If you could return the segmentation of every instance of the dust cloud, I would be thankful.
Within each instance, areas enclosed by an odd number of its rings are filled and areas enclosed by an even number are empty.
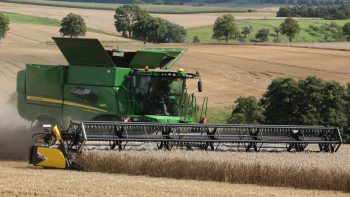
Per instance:
[[[9,95],[8,94],[0,95],[4,100],[7,96],[7,101],[3,102],[0,108],[0,160],[28,160],[29,148],[31,144],[31,136],[30,127],[31,123],[21,118],[17,111],[16,103],[17,101],[17,93],[13,93]]]

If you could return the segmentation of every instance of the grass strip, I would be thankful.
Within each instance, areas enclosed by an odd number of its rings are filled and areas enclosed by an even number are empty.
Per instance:
[[[141,4],[140,7],[151,13],[172,14],[182,14],[205,13],[224,13],[228,12],[235,13],[252,11],[256,11],[255,10],[234,6],[223,7],[203,6],[176,5],[157,5]],[[113,10],[124,4],[102,3],[98,3],[76,2],[54,1],[42,0],[1,0],[4,2],[24,4],[39,5],[49,6],[62,7],[77,8],[90,9],[109,10]]]

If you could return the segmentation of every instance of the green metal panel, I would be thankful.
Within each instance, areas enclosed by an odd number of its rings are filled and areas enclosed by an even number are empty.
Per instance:
[[[114,67],[115,65],[113,61],[107,53],[101,44],[97,39],[84,39],[68,38],[54,37],[53,39],[70,65],[96,66],[101,66]]]
[[[16,86],[17,94],[20,95],[25,95],[25,85],[26,75],[26,71],[24,70],[20,70],[22,71],[18,71],[17,74],[17,88]]]
[[[114,87],[115,86],[121,86],[124,82],[125,84],[125,77],[129,75],[132,71],[132,69],[128,68],[116,68],[115,75]]]
[[[28,120],[33,121],[38,117],[43,116],[47,116],[55,119],[61,123],[63,124],[62,115],[62,108],[45,105],[41,105],[29,103],[22,103],[24,104],[20,104],[17,106],[20,116]]]
[[[184,48],[144,48],[140,50],[137,52],[142,51],[158,53],[166,53],[166,57],[170,57],[170,61],[168,61],[164,64],[161,64],[165,62],[161,62],[164,58],[159,61],[153,63],[158,65],[155,67],[158,67],[162,69],[169,69],[177,60],[181,58],[181,56],[188,50]],[[140,60],[142,63],[142,59]],[[145,57],[141,57],[143,58]]]
[[[133,104],[134,100],[131,97],[131,95],[126,81],[124,81],[122,85],[121,83],[121,86],[117,87],[117,97],[118,113],[121,114],[125,115],[128,114],[134,114],[135,109],[134,108]]]
[[[101,86],[114,86],[115,76],[115,72],[116,68],[106,67],[98,67],[88,66],[90,67],[82,66],[69,66],[68,69],[67,83],[70,84],[94,85]]]
[[[27,120],[34,121],[37,117],[42,116],[48,116],[53,118],[57,120],[62,123],[62,108],[56,106],[50,106],[50,103],[46,102],[31,102],[27,100],[26,99],[26,70],[22,70],[17,73],[17,94],[18,92],[17,101],[17,108],[20,115],[22,117]],[[39,88],[41,84],[35,84],[39,86],[36,88]],[[45,83],[42,82],[42,83],[45,87]]]
[[[133,68],[143,68],[146,66],[147,66],[152,69],[159,67],[160,63],[167,55],[167,53],[166,52],[151,50],[140,50],[138,51],[137,51],[130,64],[130,67]]]
[[[26,118],[24,119],[29,119],[31,116],[25,112],[24,108],[26,104],[25,97],[25,83],[26,71],[24,70],[22,70],[17,73],[17,108],[20,115],[20,116]]]
[[[43,100],[45,105],[61,107],[60,101],[62,100],[63,96],[63,85],[65,82],[66,70],[65,66],[48,65],[44,65],[26,64],[26,94],[27,102],[42,104]],[[46,102],[47,99],[52,99],[56,102]]]
[[[111,87],[90,86],[84,85],[64,85],[64,109],[68,106],[76,107],[75,108],[76,111],[80,111],[79,113],[93,112],[94,114],[99,113],[110,113],[117,114],[116,97],[116,92],[115,88]],[[90,95],[85,96],[80,94],[76,90],[78,89],[83,90],[89,90],[93,95],[95,99],[89,99]]]
[[[152,122],[167,123],[179,123],[180,121],[180,117],[174,116],[164,116],[150,115],[146,115],[144,116],[146,121]]]

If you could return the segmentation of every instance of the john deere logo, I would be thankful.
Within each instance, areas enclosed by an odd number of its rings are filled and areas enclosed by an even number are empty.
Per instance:
[[[168,124],[170,121],[170,119],[167,119]]]

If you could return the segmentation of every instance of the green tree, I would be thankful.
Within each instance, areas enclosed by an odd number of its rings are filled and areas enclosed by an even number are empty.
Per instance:
[[[252,96],[248,96],[250,97],[240,97],[235,101],[235,105],[233,109],[232,113],[230,117],[227,121],[228,123],[245,124],[254,124],[263,122],[264,118],[262,114],[262,108],[260,107],[256,98]]]
[[[0,40],[4,38],[5,38],[6,34],[9,29],[9,21],[8,17],[2,14],[0,14]]]
[[[270,31],[269,29],[264,28],[259,30],[258,29],[257,35],[256,33],[255,38],[259,40],[260,42],[264,42],[268,41],[268,39]]]
[[[279,38],[279,34],[281,33],[281,28],[279,27],[274,27],[274,32],[276,33],[276,37]]]
[[[233,38],[237,38],[237,37],[239,33],[237,25],[236,25],[234,17],[230,14],[226,14],[222,16],[217,18],[214,24],[213,29],[214,34],[213,34],[212,38],[215,39],[219,40],[224,39],[227,43],[228,41],[228,40]]]
[[[345,90],[339,83],[332,81],[328,82],[314,76],[299,81],[299,86],[301,91],[300,98],[300,102],[298,103],[299,115],[302,124],[307,124],[314,125],[318,124],[323,125],[330,125],[337,126],[341,128],[345,126],[346,122],[346,118],[344,110],[345,102]]]
[[[252,33],[253,29],[253,27],[251,26],[245,26],[242,30],[241,34],[243,34],[244,39],[246,39],[248,35]]]
[[[343,34],[347,39],[347,41],[350,41],[350,22],[347,22],[342,28]]]
[[[166,32],[163,38],[162,40],[161,38],[161,42],[174,43],[181,43],[185,41],[185,37],[187,33],[185,29],[181,26],[174,23],[172,23],[168,21],[165,22],[166,28]]]
[[[292,42],[292,41],[295,37],[300,31],[300,28],[297,21],[292,18],[288,17],[290,18],[286,18],[282,24],[280,26],[281,32],[282,34],[287,36],[288,37],[290,42]]]
[[[350,83],[347,84],[347,85],[345,101],[346,102],[345,109],[345,113],[347,120],[347,124],[345,128],[344,129],[344,133],[346,134],[347,140],[348,141],[350,141]]]
[[[141,10],[139,6],[135,4],[131,5],[125,5],[121,6],[116,9],[114,17],[115,21],[115,26],[118,32],[122,32],[123,36],[131,38],[132,36],[132,32],[133,26],[139,19],[144,17],[148,17],[148,15],[145,11]]]
[[[279,79],[274,79],[261,99],[260,102],[264,110],[263,114],[265,118],[265,123],[270,124],[298,124],[299,122],[297,117],[298,111],[298,105],[299,99],[298,95],[300,94],[300,89],[298,85],[298,82],[291,78],[277,78]]]
[[[344,87],[334,81],[325,81],[315,76],[311,76],[297,82],[293,79],[289,78],[282,78],[274,80],[273,81],[264,95],[260,102],[265,109],[264,113],[267,123],[276,124],[294,124],[317,125],[328,125],[337,126],[341,129],[347,126],[347,119],[346,108],[347,104],[346,99],[347,94]]]
[[[86,25],[83,18],[79,15],[76,15],[72,13],[69,13],[67,16],[62,19],[61,23],[61,27],[59,31],[63,37],[65,36],[74,37],[85,36],[86,32]]]
[[[195,43],[200,43],[200,40],[198,36],[196,36],[198,35],[194,36],[192,42]]]
[[[166,21],[163,19],[157,17],[153,17],[149,16],[148,17],[144,17],[143,19],[138,21],[134,24],[133,29],[134,34],[133,37],[137,39],[142,40],[146,43],[148,42],[159,43],[164,37],[166,33]]]
[[[345,96],[346,96],[345,88],[338,83],[334,81],[325,81],[315,76],[311,76],[299,81],[299,87],[301,91],[301,94],[299,94],[298,112],[298,116],[301,124],[314,125],[328,125],[337,126],[342,129],[346,124],[346,116],[344,106],[346,106]]]

